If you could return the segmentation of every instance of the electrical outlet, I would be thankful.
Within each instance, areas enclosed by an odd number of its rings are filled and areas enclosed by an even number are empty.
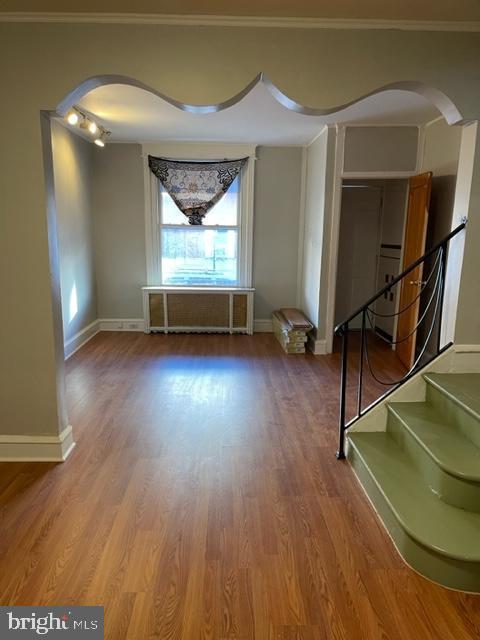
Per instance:
[[[129,328],[132,330],[137,330],[138,328],[138,323],[129,323]]]

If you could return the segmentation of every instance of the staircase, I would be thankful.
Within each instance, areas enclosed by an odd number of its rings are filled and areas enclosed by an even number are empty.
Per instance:
[[[480,374],[464,373],[425,373],[426,395],[424,402],[387,402],[387,420],[386,431],[366,432],[349,430],[347,456],[364,488],[403,558],[414,569],[426,577],[447,587],[480,593]]]

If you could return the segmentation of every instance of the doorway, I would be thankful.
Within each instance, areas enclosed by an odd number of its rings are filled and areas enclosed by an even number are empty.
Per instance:
[[[343,180],[342,188],[335,309],[335,326],[341,322],[363,304],[376,292],[397,276],[401,269],[405,220],[408,201],[408,179],[388,179],[382,180],[370,179],[352,180]],[[376,302],[376,311],[382,315],[375,316],[375,331],[389,340],[395,335],[396,328],[394,315],[397,307],[397,294],[394,289]],[[351,329],[360,329],[361,317],[357,316],[351,323]]]

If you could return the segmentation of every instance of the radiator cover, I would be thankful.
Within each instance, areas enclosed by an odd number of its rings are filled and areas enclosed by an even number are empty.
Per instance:
[[[148,286],[142,288],[145,325],[145,333],[159,331],[167,333],[172,332],[204,332],[253,333],[253,288],[189,287],[180,288],[168,286]]]

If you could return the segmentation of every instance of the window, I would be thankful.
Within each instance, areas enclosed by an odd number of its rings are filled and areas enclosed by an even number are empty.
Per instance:
[[[162,284],[166,285],[189,286],[199,285],[218,286],[235,286],[239,283],[240,199],[240,178],[237,177],[226,194],[221,199],[206,215],[202,226],[191,226],[184,214],[180,212],[170,196],[158,182],[160,196],[159,200],[161,264]]]
[[[244,144],[163,142],[142,144],[142,152],[144,163],[145,189],[145,215],[147,284],[153,286],[173,286],[177,287],[208,286],[226,287],[231,286],[252,287],[253,206],[255,151],[255,145]],[[161,186],[160,182],[148,167],[148,155],[181,160],[203,161],[249,157],[248,161],[225,195],[206,215],[201,226],[191,225]]]

